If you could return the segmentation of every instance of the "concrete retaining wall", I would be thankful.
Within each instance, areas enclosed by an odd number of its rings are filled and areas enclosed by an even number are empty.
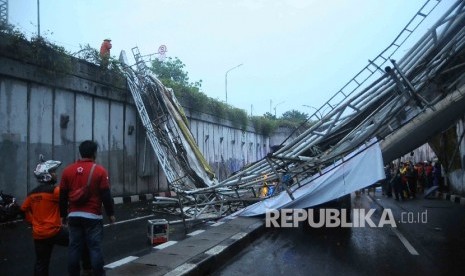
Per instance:
[[[0,190],[14,195],[21,200],[37,185],[33,172],[40,153],[49,159],[61,160],[63,164],[58,172],[59,176],[64,167],[79,157],[78,146],[83,140],[92,139],[99,143],[97,162],[108,168],[114,196],[153,193],[167,190],[166,178],[154,155],[149,143],[146,138],[131,97],[124,83],[115,81],[114,76],[92,64],[73,59],[71,60],[72,72],[66,74],[51,71],[46,68],[16,59],[0,48]],[[251,128],[245,131],[235,128],[228,122],[207,114],[201,114],[188,108],[186,113],[191,124],[191,130],[202,152],[220,179],[239,169],[244,165],[264,157],[269,150],[269,139],[258,134]]]

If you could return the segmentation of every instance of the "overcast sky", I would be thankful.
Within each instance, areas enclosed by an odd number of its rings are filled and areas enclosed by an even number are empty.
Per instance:
[[[230,71],[227,76],[228,103],[255,115],[262,115],[266,112],[276,113],[278,117],[284,112],[294,109],[307,113],[313,113],[312,109],[303,105],[318,107],[322,105],[357,73],[392,42],[419,9],[425,4],[424,0],[210,0],[40,0],[40,34],[71,52],[79,51],[81,45],[88,44],[99,50],[103,38],[112,38],[111,56],[118,57],[121,50],[125,50],[130,57],[132,47],[138,46],[142,55],[156,53],[160,45],[166,45],[168,57],[178,57],[185,65],[191,82],[203,80],[202,91],[207,95],[222,101],[226,99],[225,78],[226,71],[240,64],[244,65]],[[28,35],[37,35],[37,0],[9,0],[9,22]],[[412,36],[411,43],[397,52],[401,57],[408,49],[450,6],[455,1],[443,0],[419,29],[417,36]]]

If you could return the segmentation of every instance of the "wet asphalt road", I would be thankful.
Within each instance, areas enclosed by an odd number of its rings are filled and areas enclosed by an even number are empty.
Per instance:
[[[166,214],[158,214],[154,216],[148,201],[142,201],[140,202],[115,205],[115,215],[117,219],[117,224],[104,227],[104,237],[103,248],[105,263],[108,264],[122,259],[129,256],[142,256],[149,253],[153,250],[153,246],[149,244],[147,237],[147,219],[165,218],[171,220],[179,219]],[[15,222],[17,223],[3,224],[0,225],[0,275],[33,275],[34,256],[34,249],[30,226],[24,222]],[[67,247],[55,246],[52,256],[50,266],[50,275],[67,275],[66,262],[67,264]],[[185,231],[182,224],[171,226],[170,236],[170,240],[181,240],[185,238]],[[194,231],[202,225],[189,229],[189,231]],[[105,224],[109,223],[104,220]]]
[[[465,207],[445,200],[429,200],[419,199],[403,202],[398,202],[379,195],[373,199],[363,194],[360,198],[353,197],[353,208],[376,209],[372,219],[378,225],[383,206],[391,210],[398,224],[395,231],[389,226],[378,228],[312,228],[308,227],[267,229],[261,236],[248,247],[232,258],[223,267],[219,267],[213,275],[443,275],[462,275],[465,270]],[[116,205],[116,216],[120,224],[104,227],[104,242],[103,247],[106,265],[129,256],[143,256],[153,250],[146,237],[147,220],[164,217],[170,218],[166,215],[148,216],[153,214],[148,202],[143,202]],[[32,275],[34,260],[33,243],[29,226],[21,222],[7,225],[0,225],[0,275]],[[56,246],[52,256],[50,275],[66,275],[66,248]],[[401,223],[402,213],[420,214],[426,210],[428,214],[426,223]],[[182,225],[174,225],[170,234],[170,240],[181,240],[185,238],[185,232]],[[189,230],[191,232],[206,226],[200,225]],[[419,255],[412,255],[412,248]]]
[[[372,219],[377,225],[383,209],[375,202],[381,202],[393,212],[398,227],[395,231],[389,226],[378,228],[334,228],[330,229],[305,227],[293,228],[270,228],[261,237],[216,271],[214,275],[377,275],[464,275],[465,267],[465,207],[446,201],[418,199],[404,202],[397,202],[392,199],[380,196],[373,200],[364,194],[360,198],[353,197],[353,208],[376,209]],[[427,222],[422,223],[420,218],[417,223],[409,223],[408,216],[412,222],[427,209]]]

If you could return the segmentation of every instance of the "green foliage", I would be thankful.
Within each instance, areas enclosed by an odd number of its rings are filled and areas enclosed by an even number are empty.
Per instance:
[[[55,73],[69,72],[72,68],[71,59],[68,52],[63,48],[65,47],[58,46],[50,42],[43,36],[38,36],[32,37],[30,42],[23,33],[19,31],[12,25],[6,24],[2,24],[0,27],[0,34],[2,42],[2,46],[9,56],[35,64],[51,70],[47,71],[50,73],[54,72]]]
[[[168,57],[166,61],[163,61],[156,59],[152,62],[152,71],[157,75],[160,80],[169,80],[183,86],[199,87],[201,86],[201,80],[194,84],[189,84],[188,72],[184,72],[185,64],[180,61],[177,57],[174,58]],[[200,86],[197,86],[198,83]]]
[[[70,53],[66,51],[64,47],[56,45],[48,41],[45,37],[41,36],[37,36],[32,38],[31,39],[30,48],[33,60],[39,64],[44,66],[56,72],[67,73],[71,72],[72,68],[72,64],[71,60]]]
[[[286,112],[282,114],[281,119],[293,122],[302,123],[308,119],[308,114],[301,112],[297,110],[289,110],[291,111],[286,111]]]
[[[263,116],[264,117],[271,120],[275,120],[277,119],[275,115],[271,114],[270,112],[266,112]]]
[[[4,34],[5,35],[10,36],[10,41],[14,42],[14,40],[23,42],[27,41],[27,39],[25,35],[14,27],[13,25],[9,24],[1,24],[0,27],[0,34]]]
[[[226,104],[224,103],[210,98],[209,101],[208,105],[208,109],[216,116],[223,118],[227,118],[230,107]]]
[[[98,50],[93,48],[88,44],[83,46],[81,44],[80,47],[81,49],[77,52],[73,54],[74,56],[78,58],[99,66],[102,64],[102,59]],[[118,60],[113,57],[110,56],[109,60],[108,61],[108,65],[106,69],[114,74],[118,79],[119,77],[122,81],[124,79],[124,75],[121,69],[121,64]]]
[[[278,125],[281,127],[285,127],[294,129],[299,128],[308,128],[315,123],[311,121],[308,121],[308,114],[301,112],[297,110],[291,110],[284,113],[283,114],[279,119],[279,121]]]
[[[96,65],[100,65],[101,59],[97,50],[90,47],[89,45],[81,46],[81,50],[74,54],[69,53],[64,47],[56,45],[50,42],[46,37],[46,33],[41,36],[35,36],[28,40],[24,34],[16,29],[11,25],[0,25],[0,51],[8,54],[8,56],[31,63],[32,63],[47,69],[43,71],[55,77],[64,73],[72,73],[75,60],[72,56],[85,60]],[[118,60],[110,56],[108,68],[103,73],[110,77],[112,83],[123,87],[127,83]],[[112,74],[107,74],[108,71]]]
[[[188,72],[184,71],[185,65],[177,58],[169,58],[165,61],[155,60],[153,61],[151,70],[156,74],[159,79],[164,85],[173,89],[176,96],[180,101],[188,104],[195,111],[214,115],[216,117],[230,120],[235,128],[236,127],[245,130],[248,123],[247,113],[241,109],[232,107],[220,101],[211,98],[202,92],[200,90],[202,84],[202,80],[194,82],[189,82]]]
[[[75,56],[80,59],[84,60],[93,64],[98,65],[100,64],[101,60],[98,50],[93,48],[88,44],[84,45],[85,46],[80,45],[80,50],[77,52],[73,54]]]
[[[295,110],[284,113],[282,118],[277,119],[276,116],[268,112],[261,116],[256,116],[249,118],[246,111],[231,106],[225,103],[209,97],[200,91],[202,80],[193,83],[189,81],[188,72],[185,71],[185,64],[177,58],[169,58],[165,61],[153,60],[151,69],[165,86],[173,89],[176,97],[182,102],[190,107],[194,111],[210,114],[217,118],[222,118],[231,121],[234,127],[245,130],[250,121],[257,132],[269,137],[276,130],[278,126],[286,126],[292,128],[299,128],[306,120],[308,115]]]
[[[228,110],[228,119],[232,122],[233,126],[241,129],[242,130],[246,130],[248,123],[248,118],[247,113],[243,110],[238,108],[230,107]]]
[[[263,135],[269,137],[276,129],[278,125],[276,120],[275,119],[271,119],[265,116],[252,116],[251,119],[253,125],[256,131],[257,131]]]

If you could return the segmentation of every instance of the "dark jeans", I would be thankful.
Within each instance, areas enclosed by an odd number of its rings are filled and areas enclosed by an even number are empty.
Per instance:
[[[69,234],[66,228],[61,228],[59,232],[53,237],[45,239],[39,239],[34,240],[36,259],[34,270],[34,275],[49,275],[49,265],[52,252],[55,245],[68,246],[69,242]],[[87,250],[84,250],[82,256],[83,268],[86,270],[90,270],[91,268],[89,255]]]
[[[393,186],[394,186],[394,193],[395,197],[398,201],[400,199],[404,200],[403,188],[403,184],[399,181],[400,182],[395,182]]]
[[[416,196],[416,183],[413,179],[409,179],[407,184],[408,186],[409,196],[415,198]]]
[[[390,180],[391,179],[385,179],[384,181],[383,179],[382,186],[383,192],[386,196],[391,197],[392,197],[392,186]]]
[[[70,241],[68,253],[68,271],[71,276],[75,275],[80,276],[80,268],[79,263],[80,257],[86,245],[87,245],[90,255],[93,275],[96,276],[105,275],[103,255],[101,248],[101,244],[103,239],[103,221],[100,219],[91,219],[79,217],[71,217],[68,219],[69,235]]]
[[[68,232],[62,228],[56,235],[50,238],[44,239],[36,239],[34,240],[36,260],[34,268],[34,276],[43,275],[49,275],[49,266],[50,260],[54,245],[67,246],[69,241],[68,236]]]

